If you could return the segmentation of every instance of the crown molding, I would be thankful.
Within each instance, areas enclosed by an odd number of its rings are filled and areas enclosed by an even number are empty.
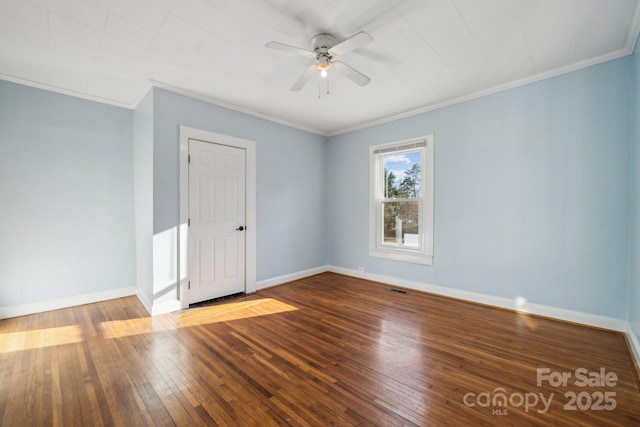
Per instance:
[[[552,70],[519,80],[476,92],[468,95],[432,104],[426,106],[390,116],[370,121],[354,126],[345,128],[327,133],[326,137],[331,137],[368,128],[439,109],[518,87],[585,68],[633,54],[640,31],[640,2],[637,3],[633,18],[622,49],[604,55]]]
[[[610,53],[511,82],[485,89],[466,95],[426,105],[419,108],[368,121],[352,126],[328,132],[279,118],[209,96],[153,79],[148,80],[151,87],[158,88],[262,119],[328,138],[376,126],[432,111],[497,93],[568,73],[633,54],[640,31],[640,1],[636,6],[635,12],[623,48]],[[11,82],[52,92],[128,109],[135,109],[147,93],[148,89],[134,101],[129,103],[111,98],[89,94],[49,84],[42,83],[9,75],[4,73],[0,73],[0,79]]]
[[[436,103],[390,116],[362,123],[362,124],[327,133],[328,138],[372,127],[421,114],[487,96],[558,76],[630,55],[633,53],[633,48],[635,42],[628,44],[625,48],[614,52],[541,73],[532,76],[479,91],[470,94]]]
[[[322,136],[327,137],[327,134],[317,129],[308,127],[297,123],[288,121],[272,116],[244,107],[217,99],[209,96],[153,79],[149,79],[149,81],[153,87],[161,89],[214,105],[249,115],[300,130]]]
[[[78,98],[128,109],[133,109],[136,107],[140,100],[131,103],[127,103],[117,100],[111,98],[94,95],[89,94],[49,84],[37,82],[31,80],[20,78],[6,74],[0,72],[0,79],[25,86],[31,87]]]

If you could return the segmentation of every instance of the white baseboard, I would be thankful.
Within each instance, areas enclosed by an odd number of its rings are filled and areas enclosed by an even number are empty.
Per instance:
[[[640,368],[640,343],[630,324],[624,320],[566,309],[517,301],[506,298],[493,296],[382,275],[357,271],[340,267],[327,265],[276,277],[257,282],[257,290],[264,289],[325,272],[332,272],[382,283],[426,292],[453,298],[516,311],[625,333],[630,343],[632,356]],[[13,306],[0,307],[0,319],[22,316],[75,306],[135,295],[150,315],[158,315],[178,310],[182,308],[179,300],[155,304],[151,303],[138,288],[131,287],[110,290]]]
[[[180,310],[182,309],[181,303],[178,299],[159,303],[154,303],[150,311],[151,316],[155,316]]]
[[[136,296],[143,306],[149,315],[151,315],[153,306],[151,302],[144,294],[140,288],[137,288]]]
[[[323,266],[276,277],[257,282],[257,290],[264,289],[292,281],[318,274],[328,271],[328,266]],[[153,316],[164,314],[182,309],[181,302],[177,300],[151,304],[141,293],[138,293],[138,297],[149,313]]]
[[[284,275],[260,281],[257,282],[257,289],[259,290],[264,289],[282,284],[329,271],[330,271],[331,266],[322,266],[302,271]]]
[[[129,296],[136,295],[136,287],[126,287],[111,290],[91,293],[37,302],[11,306],[0,307],[0,319],[4,319],[49,311],[98,302],[113,299]]]
[[[627,323],[627,329],[626,333],[631,349],[632,355],[635,357],[636,365],[640,369],[640,342],[633,329],[631,325]]]
[[[555,319],[625,333],[631,347],[631,355],[635,360],[636,364],[640,368],[640,343],[629,322],[619,319],[577,311],[525,302],[520,302],[506,298],[493,296],[434,285],[387,276],[369,273],[333,266],[329,266],[327,271],[378,282],[426,292],[453,298],[482,304]]]
[[[393,277],[357,271],[340,267],[330,266],[329,271],[350,276],[417,290],[458,299],[477,303],[551,318],[621,332],[628,332],[628,323],[624,320],[566,309],[536,304],[483,294],[407,280]]]

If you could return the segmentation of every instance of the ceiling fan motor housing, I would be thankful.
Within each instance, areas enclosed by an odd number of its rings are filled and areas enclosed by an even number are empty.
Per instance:
[[[323,51],[323,53],[327,53],[330,48],[334,46],[336,41],[335,37],[330,34],[322,33],[315,36],[311,39],[311,43],[313,47],[315,52]]]
[[[332,56],[329,52],[329,49],[335,45],[335,37],[329,34],[325,33],[321,33],[313,37],[311,41],[318,62],[317,65],[318,69],[323,70],[324,73],[329,67],[331,62]]]
[[[371,79],[353,68],[342,62],[334,61],[334,56],[339,56],[358,48],[367,43],[373,40],[371,36],[363,31],[362,31],[336,44],[336,39],[333,35],[326,33],[321,33],[314,36],[310,41],[313,51],[272,41],[267,43],[265,47],[291,52],[308,57],[312,55],[315,56],[316,62],[308,67],[298,79],[291,87],[290,90],[295,91],[301,90],[314,74],[319,70],[322,77],[326,77],[329,69],[335,70],[353,82],[361,86],[365,86],[369,83]]]

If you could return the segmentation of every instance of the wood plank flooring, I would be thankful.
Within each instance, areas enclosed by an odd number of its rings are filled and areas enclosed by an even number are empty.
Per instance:
[[[222,303],[150,318],[135,297],[121,299],[0,321],[0,422],[6,426],[167,426],[218,425],[241,426],[362,426],[562,425],[625,426],[640,425],[640,381],[623,335],[459,301],[409,290],[405,295],[388,291],[388,286],[330,273],[325,273]],[[581,367],[593,377],[604,368],[609,383],[581,387]],[[549,379],[537,384],[537,369],[548,368]],[[552,382],[566,372],[570,374],[565,385]]]

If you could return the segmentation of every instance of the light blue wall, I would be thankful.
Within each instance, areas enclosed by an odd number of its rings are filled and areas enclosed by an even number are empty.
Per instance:
[[[135,286],[136,278],[135,265],[133,179],[131,139],[132,128],[131,111],[10,83],[0,80],[0,306],[10,306],[126,287]]]
[[[629,167],[630,58],[627,57],[468,102],[359,131],[330,138],[328,153],[329,234],[328,249],[330,264],[351,269],[362,267],[368,272],[508,298],[524,297],[530,302],[626,319]],[[435,134],[435,203],[434,264],[430,267],[368,257],[368,146],[428,134]]]
[[[158,89],[147,96],[134,112],[0,81],[0,307],[106,290],[139,284],[142,295],[154,302],[176,298],[176,290],[153,297],[153,240],[178,224],[178,126],[183,125],[257,141],[258,281],[328,264],[422,282],[510,298],[525,297],[527,301],[631,320],[640,332],[640,128],[637,120],[640,100],[640,59],[635,55],[465,103],[329,139]],[[436,136],[435,265],[428,267],[368,257],[368,146],[432,133]]]
[[[134,179],[135,209],[136,241],[136,256],[137,284],[141,298],[145,299],[145,305],[150,306],[153,301],[153,146],[154,142],[153,125],[153,92],[150,91],[133,112],[133,157]]]
[[[640,47],[637,46],[632,59],[632,82],[631,91],[633,99],[631,111],[631,161],[629,227],[629,307],[629,321],[636,335],[640,340]]]
[[[316,267],[326,265],[326,238],[327,230],[325,213],[326,201],[326,138],[163,90],[154,88],[154,235],[174,228],[178,225],[179,209],[178,197],[179,175],[179,126],[183,125],[235,137],[256,141],[257,163],[257,279],[259,281]]]

